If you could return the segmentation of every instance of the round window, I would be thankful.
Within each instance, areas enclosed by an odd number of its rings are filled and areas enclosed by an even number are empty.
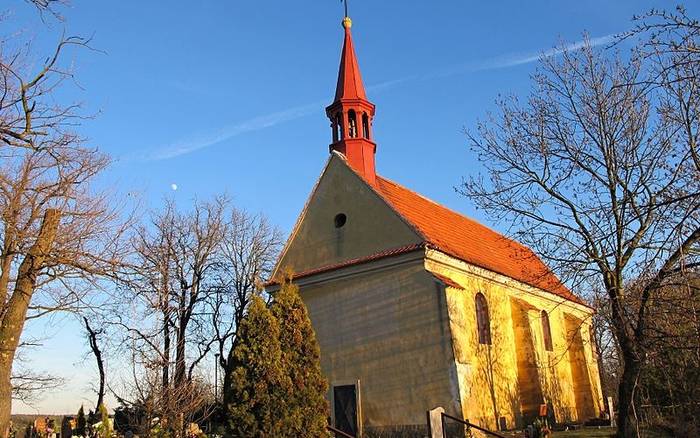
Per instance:
[[[341,213],[336,215],[334,219],[334,223],[336,228],[340,228],[344,226],[347,222],[347,218],[345,214]]]

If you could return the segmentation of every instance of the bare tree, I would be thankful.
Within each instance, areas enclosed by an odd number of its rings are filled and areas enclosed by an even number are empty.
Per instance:
[[[117,423],[124,431],[129,430],[141,436],[163,436],[163,433],[174,432],[178,435],[182,434],[182,429],[186,426],[185,421],[201,424],[211,416],[213,409],[213,400],[211,388],[201,376],[195,375],[192,379],[181,386],[169,388],[167,393],[170,398],[178,401],[178,412],[170,412],[163,398],[165,394],[163,390],[160,371],[158,367],[144,367],[143,358],[147,356],[137,348],[132,348],[131,363],[125,368],[131,368],[132,379],[122,382],[123,386],[116,391],[110,388],[121,406],[115,410],[115,414],[120,411],[122,423]]]
[[[192,213],[180,216],[175,225],[176,238],[173,250],[173,279],[176,286],[172,288],[175,313],[175,324],[176,342],[174,382],[176,386],[184,383],[191,373],[187,373],[187,358],[186,347],[191,324],[198,324],[197,317],[206,300],[208,293],[213,286],[210,281],[218,265],[219,246],[224,236],[224,221],[223,217],[228,201],[224,198],[219,198],[209,203],[196,202]],[[197,363],[208,352],[201,349],[191,363]]]
[[[213,340],[216,344],[220,366],[223,370],[225,388],[227,386],[232,364],[230,356],[235,346],[237,329],[244,316],[253,295],[259,292],[263,280],[269,279],[282,243],[282,234],[278,229],[270,225],[265,217],[252,215],[234,208],[230,213],[226,225],[224,237],[221,243],[221,252],[218,281],[210,300],[212,320]]]
[[[68,4],[67,0],[24,0],[36,8],[43,17],[43,13],[48,13],[52,15],[57,19],[62,20],[62,16],[58,12],[56,9],[56,6]]]
[[[132,325],[128,317],[124,318],[122,313],[117,314],[118,325],[127,329],[132,344],[142,350],[146,348],[156,354],[156,363],[160,366],[162,387],[164,392],[163,398],[166,402],[170,399],[167,394],[170,383],[170,377],[173,313],[171,302],[171,278],[176,216],[175,207],[172,202],[167,202],[162,213],[152,215],[150,225],[140,226],[134,238],[133,244],[136,258],[133,271],[128,280],[127,287],[136,299],[135,303],[131,302],[131,295],[127,295],[130,305],[137,312],[136,321],[141,323]],[[148,317],[154,315],[153,319]]]
[[[13,395],[13,400],[18,401],[31,406],[32,404],[41,399],[46,392],[60,387],[65,383],[65,380],[59,376],[53,375],[45,371],[40,371],[33,369],[31,361],[26,354],[29,350],[39,348],[43,346],[45,339],[24,336],[18,347],[13,364],[13,370],[11,379]]]
[[[77,105],[58,106],[51,94],[72,74],[59,65],[60,56],[68,46],[83,46],[85,42],[77,38],[67,38],[60,41],[54,54],[34,74],[24,62],[26,54],[22,51],[11,53],[7,47],[0,51],[0,331],[0,436],[6,437],[8,433],[12,391],[11,370],[25,322],[58,311],[71,311],[90,305],[89,294],[102,288],[104,278],[114,272],[124,255],[121,237],[125,229],[119,209],[109,202],[109,194],[94,192],[90,183],[109,164],[109,159],[96,150],[83,146],[83,140],[71,130],[81,120]]]
[[[700,174],[694,164],[689,143],[696,133],[684,130],[670,114],[668,105],[681,105],[666,89],[655,87],[649,82],[642,58],[634,56],[627,60],[586,47],[578,52],[563,52],[560,58],[543,58],[539,72],[533,76],[534,90],[524,105],[515,98],[500,99],[498,113],[478,125],[477,133],[468,135],[472,145],[486,171],[487,177],[474,177],[465,182],[460,190],[498,219],[510,222],[515,236],[537,250],[577,290],[590,290],[597,286],[604,292],[614,334],[623,362],[623,370],[618,391],[619,405],[619,437],[638,436],[635,415],[635,391],[647,350],[649,308],[669,278],[697,264],[697,249],[700,238]],[[635,293],[629,293],[633,282]]]
[[[14,372],[12,376],[12,396],[14,400],[19,400],[26,404],[31,404],[38,399],[39,395],[54,389],[60,388],[64,383],[64,379],[44,372],[38,372],[28,369],[21,369]]]
[[[191,209],[181,213],[173,202],[167,202],[163,210],[153,214],[149,222],[139,227],[134,239],[135,258],[132,262],[134,269],[126,288],[126,306],[114,316],[115,324],[126,336],[124,346],[131,352],[139,368],[138,379],[146,372],[150,382],[156,368],[160,377],[160,386],[147,385],[148,391],[140,391],[155,400],[154,407],[173,431],[178,432],[179,420],[195,421],[188,413],[198,411],[183,388],[195,384],[204,371],[211,371],[204,359],[219,352],[219,366],[228,369],[228,355],[233,343],[238,323],[242,318],[252,295],[259,291],[262,280],[269,274],[281,242],[281,233],[262,216],[252,215],[232,207],[226,197],[219,197],[210,202],[196,202]]]
[[[123,318],[128,312],[118,314],[116,324],[125,329],[132,347],[138,350],[137,362],[146,369],[160,369],[161,383],[158,397],[160,413],[168,419],[169,427],[177,431],[176,423],[181,415],[192,411],[189,395],[181,389],[193,384],[197,377],[196,367],[209,352],[213,344],[211,332],[207,330],[209,317],[208,304],[219,264],[220,248],[225,229],[223,216],[229,202],[222,197],[210,202],[196,202],[191,210],[184,213],[179,211],[173,202],[168,201],[162,212],[153,214],[150,223],[139,228],[134,241],[136,257],[133,263],[134,269],[127,286],[128,306],[134,309],[136,318]]]
[[[625,40],[635,37],[641,37],[640,48],[641,55],[650,67],[651,72],[648,79],[650,85],[660,88],[662,99],[660,111],[670,119],[689,149],[696,170],[700,175],[700,147],[698,143],[700,132],[700,21],[689,16],[684,6],[678,6],[674,13],[661,10],[653,10],[643,15],[635,17],[637,24],[633,30],[623,35],[619,40]]]
[[[111,323],[123,337],[122,347],[129,352],[133,363],[133,384],[129,385],[129,395],[121,395],[125,405],[133,406],[139,403],[147,412],[172,419],[171,378],[173,332],[175,316],[171,290],[172,286],[173,256],[176,237],[176,217],[175,204],[167,201],[162,212],[151,214],[150,222],[139,226],[133,237],[134,258],[130,274],[126,279],[120,295],[124,300],[116,310]],[[152,381],[158,375],[158,386]],[[128,398],[135,398],[136,401],[126,402]]]

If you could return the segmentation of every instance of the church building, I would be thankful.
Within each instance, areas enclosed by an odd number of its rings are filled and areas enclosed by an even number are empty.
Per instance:
[[[529,248],[376,173],[375,158],[378,146],[372,133],[375,108],[366,95],[351,35],[351,19],[343,19],[344,41],[334,102],[325,109],[333,127],[329,158],[279,258],[273,277],[291,269],[312,320],[320,347],[322,368],[328,380],[332,425],[355,436],[387,436],[389,432],[406,431],[405,436],[424,436],[427,410],[442,406],[446,413],[496,431],[523,427],[537,417],[544,404],[557,422],[580,422],[601,415],[602,394],[591,328],[592,309],[569,290]],[[267,289],[274,293],[274,282]]]

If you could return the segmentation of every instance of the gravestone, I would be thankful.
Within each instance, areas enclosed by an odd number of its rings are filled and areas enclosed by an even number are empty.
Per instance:
[[[442,423],[442,413],[446,412],[441,406],[436,408],[428,411],[427,414],[429,424],[429,428],[430,438],[444,438]]]
[[[72,432],[73,428],[72,423],[73,417],[65,416],[64,416],[62,420],[61,427],[61,438],[72,438]]]
[[[615,419],[613,402],[613,398],[611,397],[607,397],[608,411],[610,418],[610,424],[611,428],[616,426]]]

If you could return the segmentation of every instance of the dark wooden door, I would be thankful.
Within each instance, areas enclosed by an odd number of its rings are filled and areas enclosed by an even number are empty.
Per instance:
[[[357,437],[357,394],[355,385],[342,385],[333,387],[334,404],[335,427],[340,430]]]

